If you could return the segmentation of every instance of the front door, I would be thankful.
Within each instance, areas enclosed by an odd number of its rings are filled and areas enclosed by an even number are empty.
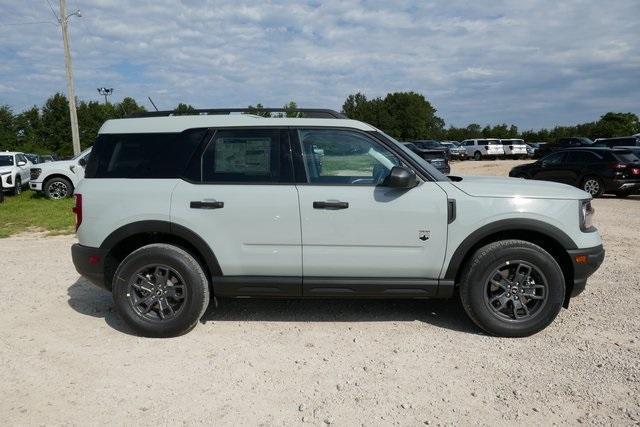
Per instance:
[[[299,284],[302,275],[302,260],[300,220],[297,192],[293,180],[287,129],[246,129],[218,130],[204,150],[202,157],[196,160],[199,179],[194,182],[180,180],[173,191],[171,206],[171,221],[189,229],[198,235],[210,246],[225,276],[214,280],[215,291],[224,290],[221,282],[232,280],[239,286],[256,285],[246,292],[254,294],[279,294],[278,287],[283,283],[274,283],[274,288],[270,288],[268,278],[287,276],[296,278]],[[292,290],[291,294],[299,294],[299,286]]]
[[[296,131],[303,156],[308,183],[298,185],[302,228],[304,281],[305,285],[310,278],[412,278],[435,279],[439,275],[445,255],[447,230],[447,195],[435,182],[423,182],[408,191],[386,187],[383,182],[392,167],[402,163],[400,159],[378,141],[363,133],[351,130],[313,129],[300,129]]]

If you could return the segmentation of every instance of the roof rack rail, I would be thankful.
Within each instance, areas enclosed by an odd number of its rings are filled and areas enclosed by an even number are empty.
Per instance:
[[[179,111],[173,110],[144,112],[131,114],[126,118],[157,117],[191,115],[228,115],[232,113],[243,113],[247,114],[266,113],[278,113],[297,112],[307,118],[324,118],[347,119],[345,115],[334,110],[328,109],[300,108],[291,109],[289,108],[268,108],[264,107],[258,108],[227,108],[205,109],[194,109],[186,111]]]

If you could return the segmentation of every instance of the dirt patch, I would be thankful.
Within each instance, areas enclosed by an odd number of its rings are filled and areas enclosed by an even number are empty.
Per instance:
[[[45,424],[144,424],[289,425],[334,423],[340,425],[509,424],[574,424],[578,422],[626,426],[640,422],[640,321],[634,310],[640,305],[640,197],[621,200],[610,198],[595,200],[596,222],[603,234],[608,255],[602,268],[590,279],[587,290],[544,331],[528,339],[502,339],[484,336],[466,317],[457,301],[368,301],[330,300],[292,301],[226,300],[206,315],[207,321],[185,336],[161,341],[133,336],[114,312],[111,295],[81,280],[72,266],[69,249],[74,237],[19,236],[0,240],[1,285],[0,336],[0,410],[6,425]],[[454,162],[454,173],[504,175],[513,161],[479,162]]]

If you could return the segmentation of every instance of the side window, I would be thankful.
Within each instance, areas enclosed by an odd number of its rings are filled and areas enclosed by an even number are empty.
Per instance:
[[[379,143],[364,135],[354,131],[325,129],[303,129],[298,131],[308,178],[311,184],[362,185],[377,185],[382,183],[393,167],[400,164],[399,159]]]
[[[591,163],[596,162],[600,159],[594,154],[589,152],[581,151],[574,151],[576,152],[571,152],[567,154],[567,163]]]
[[[546,166],[552,166],[561,164],[565,155],[565,153],[554,153],[542,159],[542,163]]]
[[[293,181],[290,156],[288,149],[283,149],[282,145],[286,142],[288,148],[288,139],[285,132],[278,129],[253,129],[218,130],[211,141],[202,156],[202,181],[209,182],[280,183]]]

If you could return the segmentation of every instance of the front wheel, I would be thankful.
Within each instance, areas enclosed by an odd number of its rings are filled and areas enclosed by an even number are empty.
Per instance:
[[[68,179],[60,177],[55,177],[45,182],[44,189],[44,193],[46,197],[50,199],[55,200],[63,199],[72,195],[73,193],[73,185]]]
[[[474,154],[474,158],[477,162],[478,161],[482,159],[482,154],[478,151],[477,150]]]
[[[166,244],[151,244],[135,250],[121,262],[114,276],[113,293],[116,309],[125,322],[138,334],[150,337],[172,337],[184,334],[194,328],[209,304],[209,284],[203,269],[193,256],[181,248]]]
[[[503,240],[486,245],[475,252],[464,270],[460,286],[460,298],[465,311],[474,323],[487,332],[493,335],[507,337],[522,337],[534,334],[545,328],[555,319],[563,304],[565,293],[564,276],[558,264],[550,254],[540,247],[529,242],[518,240]]]

